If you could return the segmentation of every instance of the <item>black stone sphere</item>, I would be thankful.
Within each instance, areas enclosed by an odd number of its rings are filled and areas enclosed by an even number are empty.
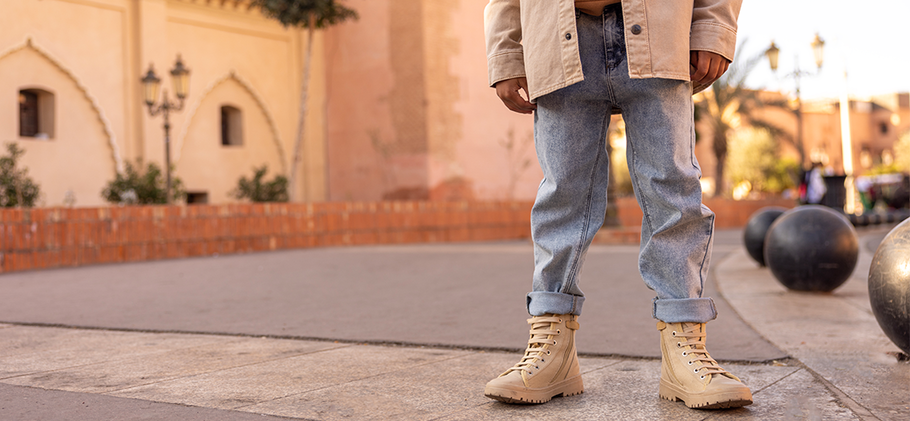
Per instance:
[[[845,216],[829,208],[816,205],[809,205],[795,208],[784,213],[771,225],[765,238],[764,255],[767,266],[778,281],[790,290],[803,291],[830,292],[843,284],[851,275],[857,263],[859,251],[858,237],[854,228]]]
[[[874,315],[885,334],[901,349],[906,353],[910,355],[910,220],[905,220],[891,231],[878,247],[873,258],[868,278],[869,298]]]
[[[782,214],[788,210],[782,207],[765,207],[756,211],[750,218],[744,230],[744,244],[749,255],[762,266],[766,266],[764,255],[764,244],[766,235],[768,230],[774,221]]]

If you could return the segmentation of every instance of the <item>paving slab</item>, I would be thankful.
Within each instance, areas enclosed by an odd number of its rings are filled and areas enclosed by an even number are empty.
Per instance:
[[[766,387],[757,391],[753,405],[733,411],[719,411],[706,418],[713,421],[730,420],[755,420],[759,421],[770,420],[797,420],[820,421],[861,420],[861,418],[839,402],[836,395],[826,388],[825,384],[817,379],[813,374],[804,369],[798,369],[791,374],[774,382]]]
[[[215,336],[193,336],[177,334],[167,334],[151,335],[134,332],[125,332],[94,330],[80,330],[53,328],[38,329],[26,327],[0,329],[0,379],[5,380],[25,375],[38,375],[42,373],[79,367],[87,367],[97,363],[150,357],[163,352],[198,346],[228,342],[230,338]]]
[[[591,357],[580,358],[587,391],[579,397],[558,398],[546,405],[518,406],[498,403],[483,396],[483,385],[517,360],[513,353],[392,346],[339,344],[317,341],[183,334],[184,340],[169,342],[175,334],[130,332],[108,337],[110,358],[84,366],[78,353],[65,353],[59,359],[30,367],[33,373],[0,380],[2,415],[16,414],[15,420],[60,419],[59,413],[44,417],[54,407],[95,420],[121,420],[141,414],[149,419],[196,419],[247,419],[235,414],[257,414],[311,420],[372,419],[395,420],[466,419],[554,419],[701,420],[719,413],[715,411],[692,411],[680,404],[661,400],[656,393],[661,364],[656,360]],[[817,386],[819,413],[835,413],[834,400],[812,377],[794,378],[793,373],[805,369],[795,366],[758,364],[744,365],[733,364],[726,367],[742,376],[758,397],[777,386],[779,396]],[[97,344],[97,330],[18,326],[19,334],[40,339],[32,342],[30,354],[41,355],[55,349],[57,339],[72,349],[86,349]],[[756,419],[771,419],[778,401],[770,399],[734,413]],[[128,347],[133,343],[147,343],[149,354],[117,356],[118,345]],[[204,408],[228,412],[197,412]]]
[[[119,398],[89,393],[77,393],[7,385],[0,382],[0,417],[5,421],[62,421],[85,420],[101,421],[105,420],[128,421],[213,421],[271,421],[286,420],[289,418],[243,412],[218,410],[209,408],[189,407],[184,405],[166,404],[140,400]]]
[[[867,276],[873,249],[868,241],[860,241],[867,247],[862,247],[858,265],[850,279],[840,288],[830,293],[810,293],[789,291],[774,279],[767,268],[760,268],[746,257],[744,251],[736,251],[718,265],[717,274],[722,294],[749,325],[772,343],[800,361],[814,373],[825,380],[841,401],[855,412],[869,419],[896,420],[910,420],[910,365],[895,358],[901,352],[882,332],[873,315],[868,301]],[[875,231],[864,234],[876,235]]]
[[[465,351],[355,345],[312,354],[259,363],[156,383],[114,392],[115,396],[135,398],[225,409],[236,409],[374,376],[394,371],[461,356]],[[420,386],[419,379],[415,379],[415,388]]]
[[[121,353],[123,346],[110,343],[104,348],[111,358],[91,364],[78,364],[63,368],[40,367],[39,372],[3,379],[6,384],[31,386],[59,390],[92,393],[108,393],[216,371],[318,352],[340,347],[329,343],[282,340],[267,341],[254,339],[216,337],[215,343],[175,349],[148,344],[159,352],[151,352],[141,355],[130,355]],[[204,343],[205,336],[192,336]],[[6,365],[15,366],[18,362],[7,363],[0,359]],[[44,353],[35,353],[36,357]]]
[[[530,242],[506,242],[309,249],[3,274],[0,278],[0,321],[117,329],[258,335],[473,348],[524,350],[527,338],[525,299],[533,269],[533,250]],[[640,279],[637,267],[638,246],[594,246],[590,250],[580,279],[587,297],[578,337],[579,351],[586,355],[659,358],[659,338],[650,312],[653,294]],[[713,290],[713,281],[709,280],[707,294],[715,296],[721,317],[710,325],[712,354],[720,360],[767,361],[787,356],[745,325]],[[715,262],[740,245],[739,231],[718,231],[715,249]]]

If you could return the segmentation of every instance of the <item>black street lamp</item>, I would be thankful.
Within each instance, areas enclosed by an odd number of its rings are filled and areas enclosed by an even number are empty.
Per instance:
[[[805,159],[805,152],[803,142],[803,130],[802,107],[800,86],[802,76],[817,76],[823,64],[824,42],[817,33],[811,44],[817,69],[817,72],[802,71],[799,66],[799,57],[796,55],[794,71],[785,75],[785,77],[793,77],[795,80],[797,106],[795,112],[797,119],[797,137],[796,142],[801,161]],[[765,53],[772,71],[776,72],[778,68],[778,60],[780,50],[773,41]],[[799,163],[802,166],[804,162]]]
[[[169,115],[170,111],[178,112],[182,110],[188,91],[188,83],[189,71],[184,65],[179,54],[174,67],[170,72],[175,93],[178,100],[176,103],[170,101],[165,88],[161,103],[156,105],[161,80],[155,73],[151,63],[147,73],[141,80],[144,86],[144,100],[149,110],[150,115],[154,117],[161,112],[164,118],[165,144],[166,199],[168,204],[172,204],[171,187],[170,140],[170,130]]]

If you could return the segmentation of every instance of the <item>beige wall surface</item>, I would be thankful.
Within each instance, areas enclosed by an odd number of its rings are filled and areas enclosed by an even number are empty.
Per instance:
[[[117,162],[125,145],[126,127],[124,109],[124,9],[110,3],[98,3],[103,7],[88,7],[72,2],[22,0],[6,2],[0,28],[0,116],[0,143],[15,142],[26,152],[20,164],[28,167],[31,177],[41,185],[43,193],[40,203],[47,205],[61,204],[68,190],[80,206],[91,206],[102,204],[101,194],[105,181],[113,178]],[[29,88],[38,88],[54,94],[54,136],[46,140],[19,137],[18,106],[18,91]],[[42,17],[38,19],[26,19],[30,16]]]
[[[437,162],[434,173],[437,183],[453,176],[462,176],[472,181],[475,197],[483,199],[511,199],[530,200],[534,198],[543,175],[536,158],[533,142],[533,116],[513,113],[504,106],[488,83],[483,25],[483,10],[488,1],[478,0],[461,0],[442,5],[441,9],[449,9],[445,30],[456,46],[447,58],[449,79],[443,83],[453,89],[438,101],[452,101],[451,109],[443,111],[457,116],[451,124],[457,123],[458,130],[451,129],[445,143],[453,143],[457,166],[451,166],[444,162]]]
[[[18,116],[18,92],[24,88],[38,88],[54,94],[56,107],[60,110],[54,114],[54,136],[47,139],[19,138],[18,120],[0,125],[0,138],[6,143],[16,143],[26,152],[18,165],[28,168],[28,175],[42,187],[43,196],[40,202],[47,204],[63,203],[68,191],[80,205],[91,206],[102,204],[101,193],[106,180],[113,178],[116,172],[109,138],[96,110],[71,77],[52,64],[45,56],[31,48],[24,48],[6,56],[0,63],[0,99],[0,115]],[[29,69],[28,80],[23,82],[20,73],[21,69]],[[1,153],[6,153],[5,146]]]
[[[251,175],[253,166],[268,165],[270,174],[288,174],[297,126],[306,32],[290,30],[239,3],[196,0],[18,0],[4,2],[0,22],[0,142],[16,142],[27,151],[22,161],[44,192],[43,205],[61,206],[67,190],[75,194],[76,206],[96,206],[104,203],[99,193],[123,163],[142,160],[163,165],[165,148],[162,116],[151,117],[143,103],[140,78],[151,64],[174,100],[169,72],[178,53],[190,71],[190,91],[182,111],[171,113],[171,155],[176,173],[192,192],[208,192],[211,202],[235,201],[227,195],[241,175]],[[308,114],[298,175],[298,197],[303,200],[325,200],[325,75],[321,40],[315,39]],[[55,131],[52,139],[19,138],[18,90],[36,87],[54,94]],[[220,143],[220,105],[231,105],[243,111],[243,146],[222,147]]]
[[[384,197],[419,198],[410,195],[422,195],[436,199],[469,198],[480,199],[533,198],[541,177],[531,143],[532,123],[530,117],[511,113],[503,106],[487,83],[483,25],[484,0],[350,0],[345,3],[357,10],[361,16],[358,21],[329,31],[326,39],[329,187],[332,200],[376,200]]]
[[[328,181],[331,200],[377,200],[397,194],[404,194],[410,189],[419,190],[427,188],[425,116],[419,0],[350,0],[345,3],[357,10],[360,17],[358,21],[331,29],[326,33],[327,97]],[[406,3],[414,8],[409,12],[393,9]]]
[[[232,201],[229,192],[236,187],[238,179],[242,176],[250,178],[254,167],[268,166],[267,179],[284,172],[284,158],[281,146],[275,137],[266,114],[258,105],[248,88],[233,78],[227,78],[216,85],[202,100],[189,127],[185,140],[180,146],[175,175],[181,178],[188,192],[207,192],[210,203],[223,203]],[[220,132],[220,117],[221,107],[226,105],[241,109],[242,144],[237,146],[222,146]]]

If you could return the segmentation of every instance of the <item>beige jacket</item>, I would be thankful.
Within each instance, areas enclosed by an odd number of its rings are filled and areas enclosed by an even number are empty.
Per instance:
[[[491,86],[502,80],[527,76],[531,100],[583,80],[577,37],[574,0],[490,0],[485,10],[485,30],[488,62],[489,82]],[[627,53],[628,70],[631,78],[661,78],[689,80],[689,50],[701,50],[714,52],[732,61],[735,49],[737,20],[742,0],[622,0],[622,5]]]

